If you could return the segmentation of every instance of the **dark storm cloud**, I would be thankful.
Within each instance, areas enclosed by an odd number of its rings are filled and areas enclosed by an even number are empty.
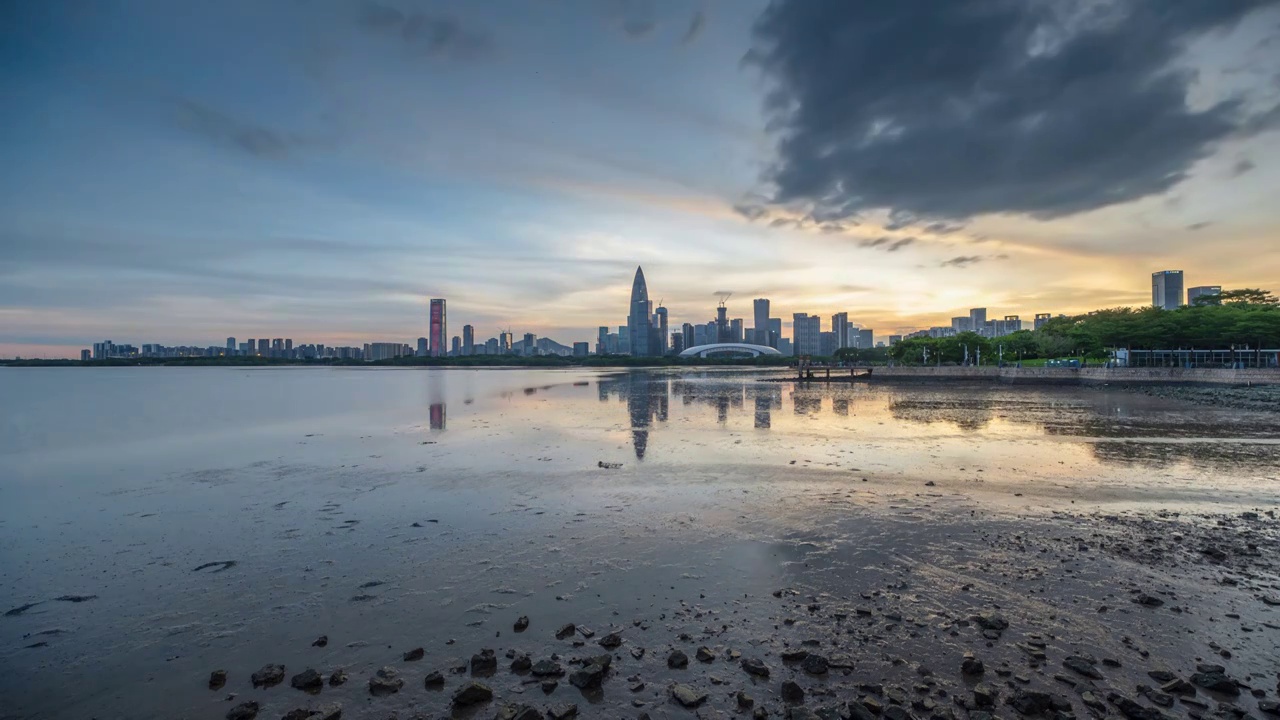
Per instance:
[[[256,124],[239,120],[201,103],[186,99],[177,99],[178,123],[186,129],[222,144],[237,148],[255,156],[276,159],[284,158],[293,150],[304,144],[302,139],[289,133],[275,130]]]
[[[1189,108],[1186,95],[1194,74],[1173,68],[1191,38],[1233,26],[1254,9],[1278,0],[1119,0],[1109,3],[1033,2],[1018,0],[950,0],[946,2],[774,0],[754,25],[755,43],[745,61],[761,68],[773,86],[765,105],[778,138],[776,162],[764,178],[774,186],[773,202],[791,205],[802,202],[831,216],[852,216],[866,209],[885,208],[934,221],[1007,211],[1048,219],[1164,193],[1184,179],[1190,167],[1226,138],[1273,127],[1273,107],[1250,117],[1242,100],[1224,101],[1202,109]]]
[[[695,41],[702,31],[705,24],[705,13],[700,10],[695,12],[685,33],[681,39],[681,45],[687,45]]]
[[[430,56],[442,56],[464,59],[474,58],[490,49],[491,41],[488,35],[465,27],[453,17],[420,13],[407,14],[394,7],[375,2],[364,2],[360,7],[358,18],[360,25],[372,32],[396,37],[410,47],[421,51]]]

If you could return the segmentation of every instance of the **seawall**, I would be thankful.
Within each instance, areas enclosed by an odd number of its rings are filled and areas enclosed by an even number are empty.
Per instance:
[[[1128,368],[1087,367],[1083,368],[1003,367],[899,367],[873,367],[870,376],[858,376],[852,381],[887,382],[937,381],[942,382],[961,381],[1051,385],[1152,384],[1253,385],[1280,385],[1280,369]],[[832,369],[832,382],[850,382],[848,370]],[[814,382],[826,382],[824,369],[814,369]]]

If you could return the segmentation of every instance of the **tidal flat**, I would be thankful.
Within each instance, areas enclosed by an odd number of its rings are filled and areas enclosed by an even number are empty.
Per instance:
[[[1280,688],[1280,412],[1194,405],[1178,398],[1074,388],[841,385],[759,382],[770,373],[737,370],[673,371],[157,367],[153,368],[9,368],[0,372],[0,718],[306,718],[760,717],[952,720],[1028,717],[1269,717]]]

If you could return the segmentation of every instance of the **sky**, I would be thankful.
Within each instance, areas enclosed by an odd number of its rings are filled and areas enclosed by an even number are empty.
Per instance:
[[[1182,268],[1187,286],[1280,287],[1280,0],[772,0],[191,0],[50,0],[0,5],[0,268],[0,356],[74,356],[94,342],[222,345],[226,338],[283,337],[335,345],[425,337],[429,297],[447,297],[451,335],[472,323],[480,340],[508,328],[568,342],[594,339],[597,325],[624,325],[635,266],[643,265],[652,299],[668,307],[672,324],[708,322],[723,291],[732,317],[751,318],[751,298],[769,297],[776,317],[843,312],[882,339],[986,307],[992,317],[1148,304],[1152,271]]]

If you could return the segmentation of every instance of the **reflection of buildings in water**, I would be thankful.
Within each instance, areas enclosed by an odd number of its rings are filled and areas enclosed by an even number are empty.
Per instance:
[[[808,391],[802,391],[798,390],[792,393],[793,409],[795,415],[815,415],[821,412],[822,395]]]
[[[600,380],[598,384],[598,396],[601,401],[606,401],[612,395],[616,394],[626,402],[633,445],[637,458],[642,460],[647,449],[649,433],[654,420],[665,423],[669,414],[669,379],[638,372]]]
[[[849,415],[849,408],[850,402],[848,398],[838,397],[833,397],[833,412],[838,415],[845,416]]]
[[[772,398],[764,394],[757,394],[754,399],[755,408],[754,427],[758,429],[767,429],[771,428],[771,418]]]
[[[927,424],[938,422],[949,422],[964,430],[974,431],[984,429],[991,421],[993,417],[992,399],[976,395],[957,396],[952,393],[941,397],[904,398],[900,396],[893,397],[889,403],[890,412],[895,419],[916,423]]]
[[[429,408],[429,425],[431,430],[446,430],[446,411],[444,402],[437,403],[432,403]]]

